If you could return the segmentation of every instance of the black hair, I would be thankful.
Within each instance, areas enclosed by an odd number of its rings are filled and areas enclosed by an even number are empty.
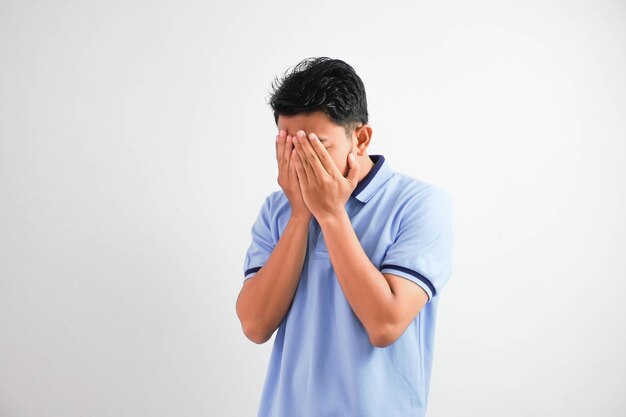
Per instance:
[[[344,127],[347,136],[349,136],[359,124],[366,124],[368,120],[366,93],[362,80],[356,73],[352,66],[341,60],[327,57],[311,57],[303,60],[296,65],[290,74],[287,70],[281,80],[275,77],[270,94],[269,104],[273,111],[276,125],[280,114],[290,116],[302,113],[310,113],[316,111],[322,111],[336,124]]]

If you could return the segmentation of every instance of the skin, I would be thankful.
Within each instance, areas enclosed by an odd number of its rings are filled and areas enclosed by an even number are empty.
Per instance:
[[[312,113],[289,116],[280,115],[278,119],[279,136],[277,134],[277,159],[279,166],[279,175],[278,182],[291,204],[292,212],[298,215],[311,216],[312,214],[304,200],[300,189],[301,185],[296,170],[295,156],[293,139],[299,130],[306,132],[314,132],[342,177],[346,176],[349,171],[348,154],[353,153],[356,157],[356,163],[360,167],[354,184],[345,184],[354,188],[359,181],[367,175],[374,165],[366,152],[372,133],[372,128],[368,124],[360,126],[347,138],[343,127],[335,124],[321,110]],[[327,164],[329,170],[333,168]]]
[[[427,301],[427,294],[423,289],[408,279],[388,273],[381,273],[371,262],[362,247],[345,209],[347,201],[360,180],[365,177],[374,165],[366,152],[372,138],[372,128],[367,124],[359,126],[347,139],[343,127],[336,125],[322,112],[285,117],[281,115],[278,120],[277,159],[279,166],[279,182],[292,206],[292,215],[307,223],[313,215],[320,225],[333,267],[347,300],[366,330],[372,344],[378,347],[386,347],[397,340],[419,313]],[[348,158],[351,153],[356,155],[355,159]]]
[[[278,120],[279,133],[276,142],[276,158],[279,172],[278,181],[292,206],[290,218],[272,253],[258,272],[244,282],[236,302],[236,310],[244,333],[251,341],[260,344],[269,340],[288,312],[296,292],[307,251],[307,242],[311,219],[314,215],[321,227],[334,271],[348,302],[365,329],[372,344],[377,347],[387,347],[400,337],[427,301],[427,295],[419,286],[405,278],[386,273],[382,274],[370,261],[363,249],[345,210],[345,204],[359,181],[367,175],[374,165],[366,152],[372,137],[372,128],[366,124],[359,127],[347,138],[344,128],[336,125],[321,112],[314,113],[285,117],[281,115]],[[299,131],[313,135],[291,140]],[[348,158],[351,152],[357,156],[352,163]]]

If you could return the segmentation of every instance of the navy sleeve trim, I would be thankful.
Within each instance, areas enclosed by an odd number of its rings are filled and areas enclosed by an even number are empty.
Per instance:
[[[257,267],[254,267],[249,269],[245,271],[244,276],[246,276],[251,273],[254,272],[256,272],[261,269],[261,266]]]
[[[428,279],[421,274],[415,271],[405,267],[397,265],[389,264],[385,264],[381,266],[380,270],[386,269],[395,269],[409,274],[413,276],[425,284],[429,288],[431,292],[433,297],[435,296],[436,292],[435,288],[429,279]]]

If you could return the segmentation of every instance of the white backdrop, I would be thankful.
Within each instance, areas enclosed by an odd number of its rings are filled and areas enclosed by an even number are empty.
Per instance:
[[[274,142],[275,126],[267,100],[271,80],[304,58],[323,55],[343,59],[354,67],[366,85],[373,136],[368,154],[381,153],[401,172],[445,188],[455,203],[454,271],[440,301],[429,416],[626,416],[625,246],[626,80],[626,3],[622,1],[331,2],[77,1],[0,0],[0,417],[200,416],[252,416],[256,413],[272,343],[257,345],[245,338],[234,310],[243,279],[243,262],[251,227],[265,195],[278,189]]]

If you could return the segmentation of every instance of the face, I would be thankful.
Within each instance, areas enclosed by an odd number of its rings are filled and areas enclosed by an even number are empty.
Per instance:
[[[353,151],[358,158],[367,157],[366,151],[371,135],[371,128],[368,124],[358,127],[347,139],[344,127],[338,125],[331,121],[325,113],[321,111],[317,111],[307,114],[301,114],[290,116],[279,115],[278,120],[278,131],[285,130],[287,134],[294,136],[299,130],[303,130],[307,136],[311,133],[315,133],[343,175],[346,176],[349,170],[347,158],[349,153]]]

